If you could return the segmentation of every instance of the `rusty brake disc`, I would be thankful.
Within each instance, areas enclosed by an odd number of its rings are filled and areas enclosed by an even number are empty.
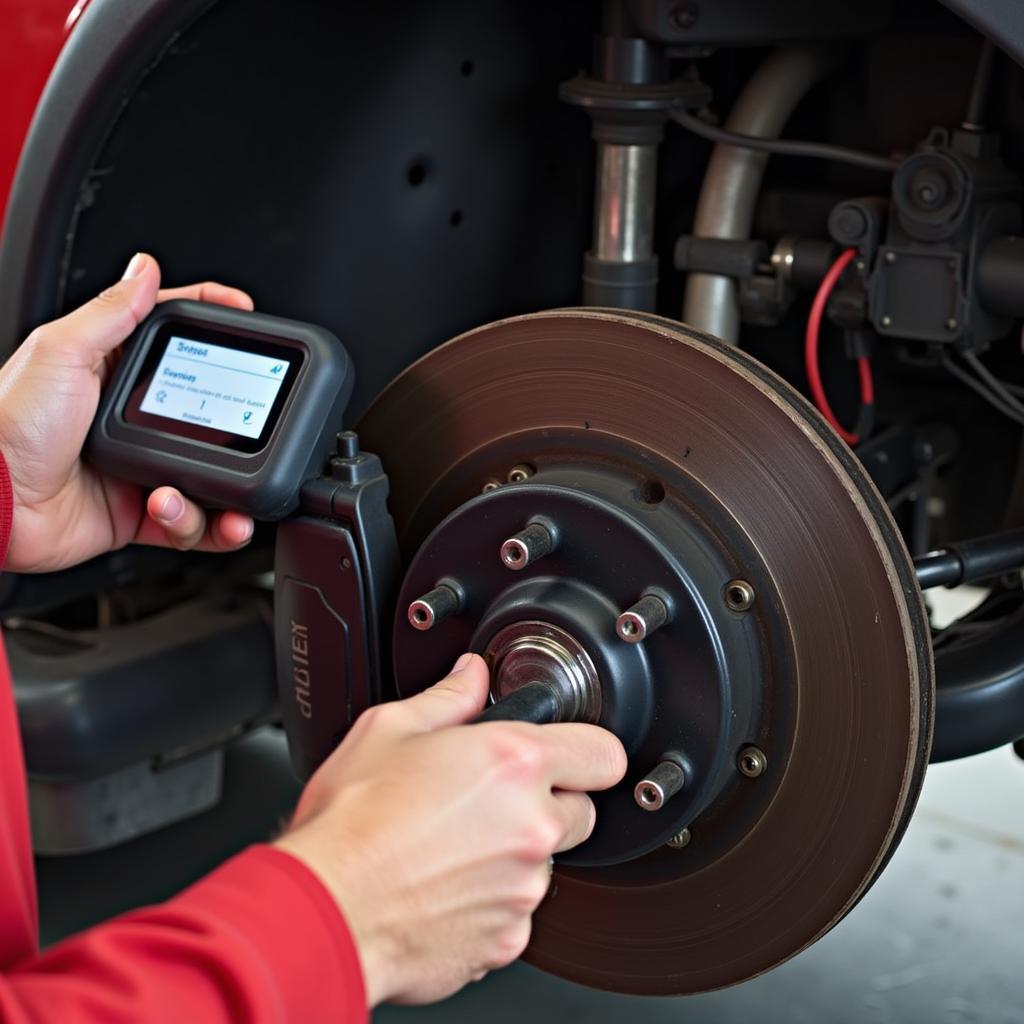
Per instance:
[[[686,661],[696,639],[671,649],[671,625],[661,631],[674,660],[658,663],[654,637],[643,671],[655,677],[654,713],[638,723],[625,790],[598,804],[604,840],[619,855],[560,864],[551,894],[538,910],[527,960],[571,980],[626,993],[681,994],[710,990],[754,977],[815,942],[848,912],[876,878],[901,837],[922,782],[930,740],[934,683],[928,627],[910,560],[883,501],[849,449],[796,391],[746,354],[676,322],[615,311],[563,310],[506,320],[466,333],[422,358],[384,390],[359,427],[364,447],[381,455],[392,482],[392,510],[415,587],[432,586],[442,558],[462,560],[474,587],[504,588],[496,552],[473,545],[494,543],[525,508],[545,515],[545,500],[564,504],[570,534],[575,486],[581,490],[580,526],[601,500],[587,481],[605,478],[616,507],[605,529],[655,530],[659,516],[697,525],[699,545],[684,552],[622,535],[638,551],[611,566],[591,523],[586,550],[537,567],[534,581],[515,579],[519,605],[553,586],[549,573],[574,574],[563,602],[602,586],[611,604],[630,600],[651,550],[678,558],[697,620],[717,629],[709,649],[722,665],[733,642],[743,663],[725,691],[752,702],[747,738],[766,757],[767,771],[753,780],[736,764],[738,732],[721,732],[730,763],[714,762],[719,784],[679,812],[673,842],[654,832],[626,858],[620,840],[655,818],[631,807],[632,782],[651,766],[644,732],[668,717],[688,715],[687,695],[700,691],[704,661]],[[417,637],[400,609],[396,621],[396,680],[403,695],[428,685],[466,645],[484,646],[490,593],[447,627]],[[742,593],[727,593],[731,573],[750,581],[758,600],[743,618]],[[700,551],[715,549],[702,569]]]

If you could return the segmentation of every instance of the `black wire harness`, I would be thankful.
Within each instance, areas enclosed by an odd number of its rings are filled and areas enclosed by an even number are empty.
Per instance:
[[[900,162],[895,159],[846,147],[816,142],[763,138],[734,132],[711,124],[680,106],[673,106],[670,110],[670,116],[674,121],[693,133],[710,141],[777,155],[806,157],[844,163],[871,170],[892,173],[899,167]]]

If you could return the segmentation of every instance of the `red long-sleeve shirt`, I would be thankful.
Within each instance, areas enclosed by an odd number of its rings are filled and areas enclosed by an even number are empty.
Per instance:
[[[301,862],[270,846],[252,846],[168,903],[127,914],[38,953],[35,884],[29,834],[24,764],[7,660],[0,645],[0,1024],[255,1024],[348,1024],[367,1020],[366,1000],[358,954],[340,912],[323,886]],[[0,566],[5,558],[10,537],[13,505],[10,477],[0,455]]]

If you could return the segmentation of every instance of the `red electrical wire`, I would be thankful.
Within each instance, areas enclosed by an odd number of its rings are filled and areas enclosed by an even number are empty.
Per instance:
[[[808,321],[805,342],[805,365],[813,401],[824,417],[846,442],[851,445],[858,443],[859,435],[843,428],[832,410],[825,393],[820,373],[818,353],[821,325],[830,296],[843,273],[856,255],[856,249],[848,248],[834,262],[823,279],[814,298]],[[874,388],[870,361],[868,357],[862,356],[857,358],[861,406],[874,405]]]

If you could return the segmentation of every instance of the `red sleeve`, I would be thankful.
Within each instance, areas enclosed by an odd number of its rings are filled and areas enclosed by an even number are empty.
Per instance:
[[[125,915],[64,942],[44,954],[7,969],[0,982],[0,1023],[9,1024],[256,1024],[362,1024],[369,1018],[358,955],[335,903],[313,874],[292,856],[269,846],[254,846],[233,859],[168,903]]]

